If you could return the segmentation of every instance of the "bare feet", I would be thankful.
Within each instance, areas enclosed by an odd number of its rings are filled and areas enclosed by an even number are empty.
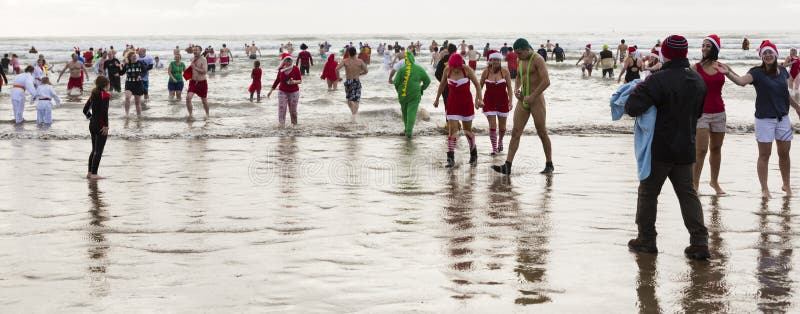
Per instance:
[[[88,177],[88,179],[93,180],[97,180],[104,179],[106,178],[95,174],[89,174]]]
[[[782,189],[786,194],[786,196],[791,196],[792,194],[791,187],[789,186],[783,186]]]
[[[724,195],[727,193],[718,185],[720,184],[712,182],[708,184],[715,190],[715,191],[718,196]]]
[[[767,198],[767,199],[771,198],[771,194],[769,190],[768,189],[764,189],[763,191],[762,189],[762,198]]]

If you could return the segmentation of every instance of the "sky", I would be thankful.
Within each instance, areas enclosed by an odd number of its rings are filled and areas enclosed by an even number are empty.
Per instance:
[[[598,33],[646,31],[719,33],[730,32],[777,32],[796,31],[800,21],[800,1],[792,0],[759,1],[677,0],[668,1],[576,0],[545,1],[525,0],[488,1],[484,0],[436,1],[401,0],[397,1],[375,0],[364,1],[348,0],[259,1],[255,0],[138,0],[134,1],[94,0],[0,0],[0,7],[17,9],[4,11],[4,26],[0,37],[124,36],[237,35],[364,34],[396,34],[419,33],[442,34],[505,33]]]

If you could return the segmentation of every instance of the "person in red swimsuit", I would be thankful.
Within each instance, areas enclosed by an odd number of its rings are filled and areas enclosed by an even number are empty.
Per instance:
[[[700,177],[704,165],[706,154],[710,152],[709,161],[711,178],[709,184],[715,191],[717,195],[726,194],[719,185],[718,180],[721,161],[721,151],[726,131],[726,118],[725,107],[722,97],[722,90],[725,80],[725,75],[716,70],[718,57],[721,46],[720,38],[713,33],[704,39],[701,48],[702,60],[698,63],[691,66],[692,70],[696,71],[703,79],[707,87],[702,116],[698,119],[696,129],[696,160],[693,172],[693,182],[695,191],[698,191]]]
[[[473,70],[464,64],[463,56],[457,54],[453,54],[448,61],[448,66],[444,71],[437,93],[434,104],[434,107],[438,108],[439,100],[446,85],[448,88],[448,97],[445,107],[449,133],[448,138],[447,167],[451,168],[455,166],[454,151],[457,144],[457,139],[459,127],[462,127],[469,143],[470,149],[470,159],[469,163],[474,166],[477,162],[477,151],[475,143],[475,137],[471,127],[474,116],[474,109],[478,109],[483,106],[482,89]],[[472,82],[476,89],[474,103],[469,83]]]
[[[790,76],[788,81],[789,89],[795,93],[800,94],[800,80],[797,79],[798,74],[800,74],[800,57],[798,57],[797,50],[796,48],[790,48],[790,54],[782,64],[783,67],[791,67],[789,72]]]
[[[489,60],[489,65],[483,72],[480,81],[481,86],[485,87],[483,113],[487,117],[489,125],[489,135],[492,146],[492,156],[503,150],[503,140],[506,130],[506,121],[512,106],[513,99],[513,95],[510,72],[502,66],[503,55],[498,52],[494,52],[488,56]],[[499,143],[498,140],[498,123],[499,125]]]

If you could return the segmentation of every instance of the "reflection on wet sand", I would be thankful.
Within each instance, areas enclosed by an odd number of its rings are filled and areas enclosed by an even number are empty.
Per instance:
[[[88,248],[89,263],[88,272],[89,284],[92,296],[99,297],[103,297],[107,295],[109,291],[109,284],[106,277],[108,261],[107,254],[109,248],[104,232],[106,227],[105,222],[109,220],[107,210],[107,204],[104,202],[102,194],[98,186],[98,180],[88,180],[88,194],[91,207],[89,211],[90,217],[89,226],[87,226],[89,243]]]
[[[758,293],[759,298],[758,309],[764,312],[787,312],[791,305],[792,295],[791,287],[793,282],[789,275],[792,269],[792,260],[793,252],[791,211],[789,198],[785,197],[780,212],[770,212],[767,200],[762,200],[761,210],[757,213],[760,217],[759,222],[760,236],[757,246],[759,253],[756,275],[760,286]]]
[[[662,311],[656,291],[658,285],[657,281],[658,275],[656,264],[657,260],[657,254],[635,254],[635,258],[638,266],[638,276],[636,284],[636,290],[638,298],[638,307],[640,313],[662,313]]]
[[[449,173],[446,197],[447,201],[444,209],[444,220],[451,236],[447,243],[447,255],[452,262],[450,268],[458,272],[469,272],[474,271],[474,251],[473,246],[476,236],[473,211],[475,207],[473,200],[474,186],[475,179],[474,174],[458,173],[454,170]],[[468,299],[473,297],[473,293],[465,292],[463,287],[456,287],[452,290],[457,294],[450,296],[456,299]],[[465,276],[455,273],[452,280],[456,285],[464,286],[472,284]]]
[[[545,288],[547,284],[546,274],[547,258],[550,248],[548,247],[551,228],[550,216],[553,176],[545,176],[545,183],[540,206],[527,215],[523,209],[520,221],[518,244],[518,256],[515,270],[522,285],[519,291],[523,294],[515,300],[516,304],[524,305],[545,303],[551,300]]]
[[[689,268],[689,285],[682,293],[681,303],[683,310],[688,313],[698,312],[705,313],[723,313],[729,311],[730,303],[727,298],[730,290],[726,280],[728,255],[726,245],[721,233],[725,228],[721,221],[719,197],[711,196],[710,220],[707,225],[709,233],[709,249],[714,259],[707,261],[687,261]]]
[[[297,193],[297,180],[298,175],[296,154],[298,150],[295,137],[281,137],[277,146],[277,150],[276,163],[272,166],[277,171],[273,172],[279,174],[279,179],[278,183],[280,187],[280,193],[277,197],[285,203],[281,206],[284,208],[296,207]]]

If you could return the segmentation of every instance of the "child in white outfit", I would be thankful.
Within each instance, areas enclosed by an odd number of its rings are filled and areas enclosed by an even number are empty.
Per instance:
[[[60,105],[61,101],[53,89],[48,77],[43,77],[36,91],[37,96],[31,99],[31,104],[38,100],[37,109],[37,125],[41,125],[43,124],[50,125],[52,122],[52,109],[55,102],[55,106]]]

